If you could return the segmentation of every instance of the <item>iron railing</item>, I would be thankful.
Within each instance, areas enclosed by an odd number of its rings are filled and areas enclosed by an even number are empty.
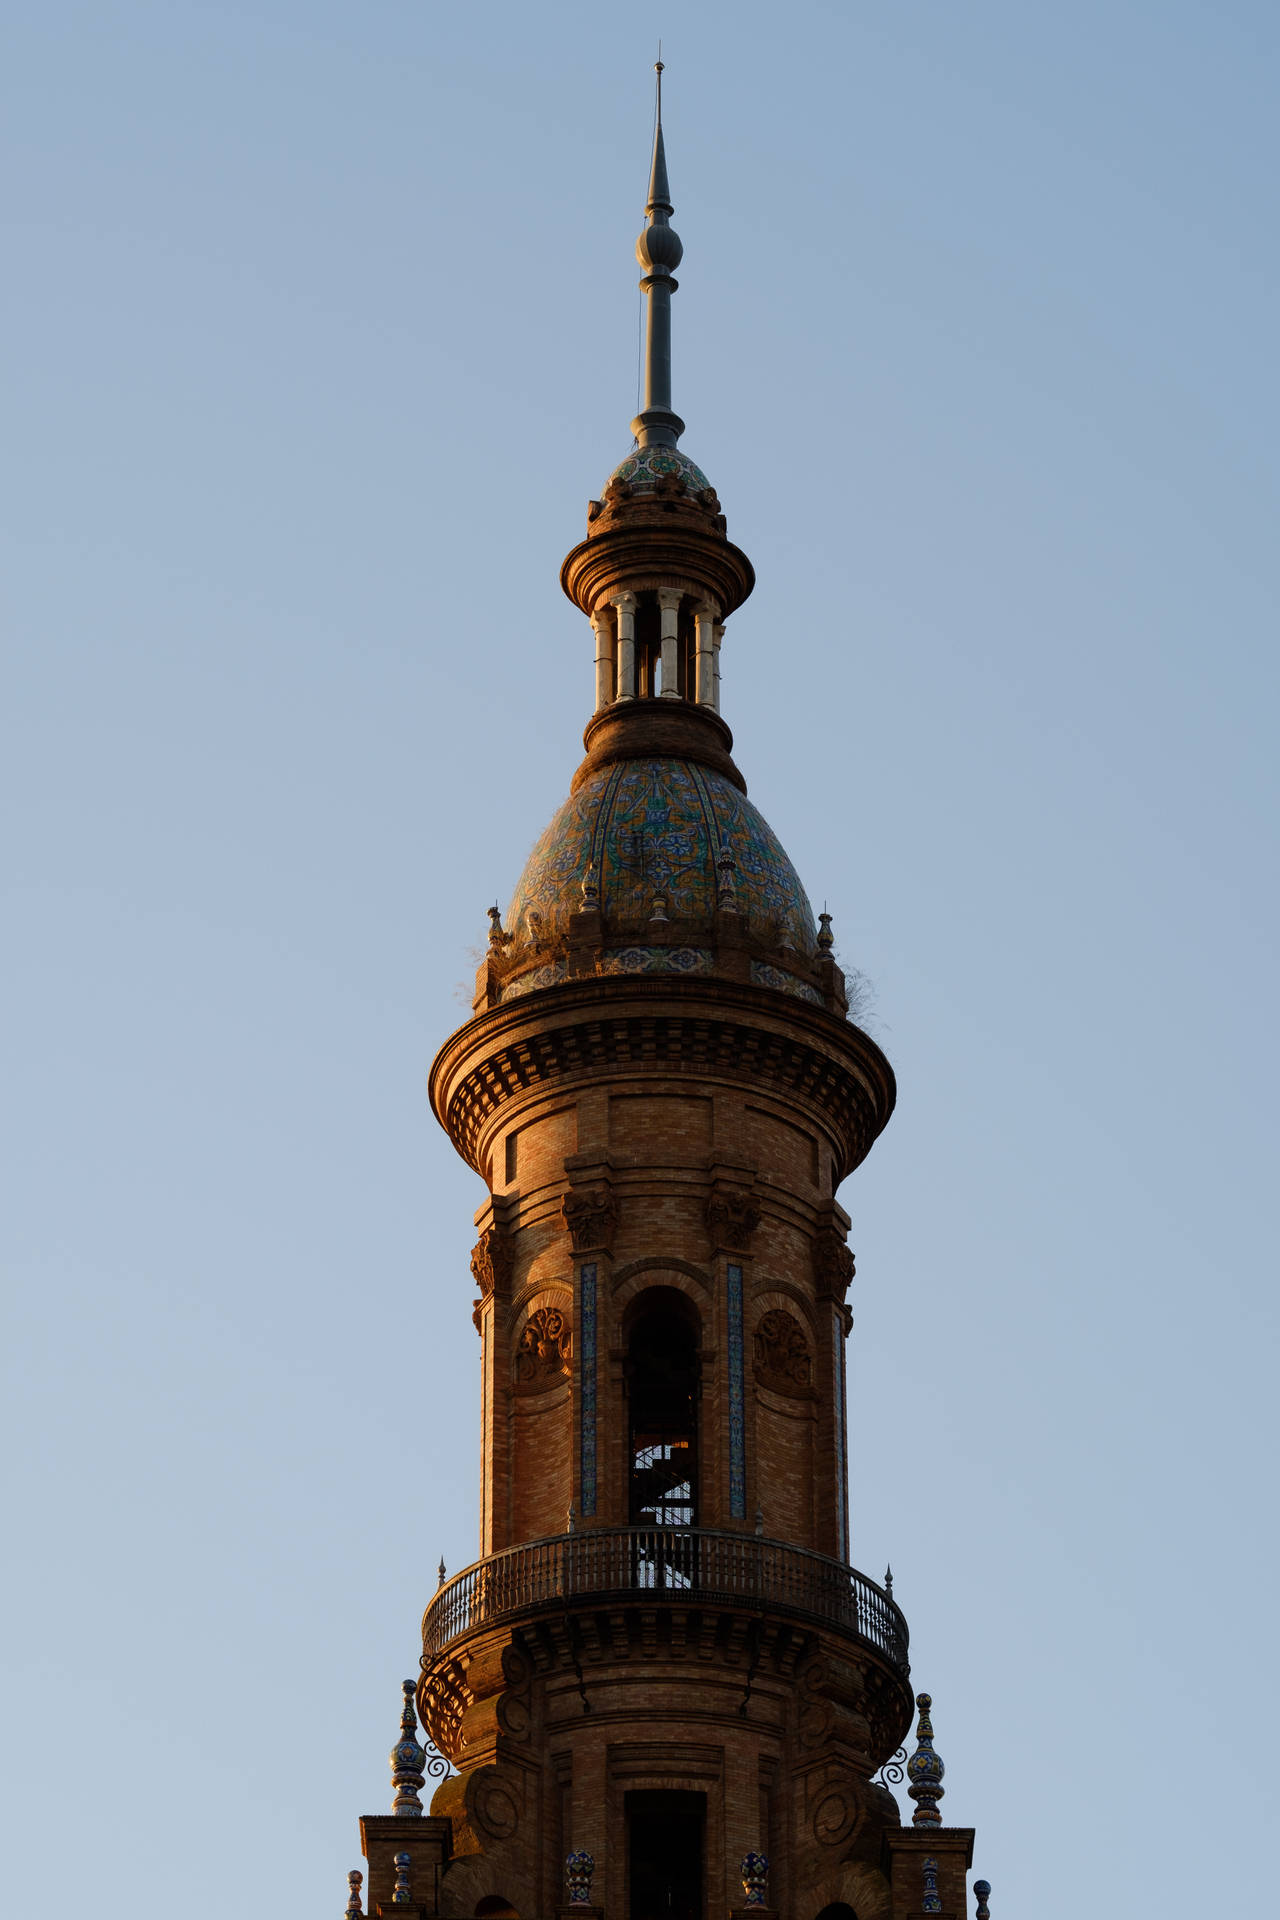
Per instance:
[[[815,1552],[756,1536],[688,1528],[590,1529],[532,1542],[491,1556],[462,1571],[436,1592],[423,1619],[424,1656],[429,1661],[458,1638],[513,1615],[558,1606],[573,1598],[637,1595],[661,1601],[742,1605],[794,1613],[836,1625],[872,1646],[904,1675],[908,1672],[908,1628],[901,1610],[885,1590],[859,1572]]]

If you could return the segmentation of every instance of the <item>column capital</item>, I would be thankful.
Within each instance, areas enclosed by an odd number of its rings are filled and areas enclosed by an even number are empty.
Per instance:
[[[637,603],[636,595],[628,589],[609,596],[609,604],[617,610],[634,610]]]
[[[678,610],[685,595],[681,589],[661,588],[656,591],[659,608],[664,611]]]
[[[606,602],[602,602],[593,609],[589,616],[591,624],[598,631],[600,627],[605,626],[611,628],[615,612],[614,606]]]
[[[717,602],[708,597],[697,602],[694,609],[696,620],[701,621],[719,622],[721,610]]]

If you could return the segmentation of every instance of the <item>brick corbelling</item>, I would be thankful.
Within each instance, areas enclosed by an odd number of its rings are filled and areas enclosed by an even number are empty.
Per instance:
[[[892,1112],[896,1088],[888,1060],[860,1029],[825,1012],[763,989],[718,980],[613,978],[555,986],[480,1015],[448,1040],[433,1061],[429,1084],[433,1109],[462,1157],[484,1175],[483,1138],[508,1104],[533,1088],[545,1089],[556,1082],[582,1083],[653,1075],[761,1087],[805,1107],[833,1138],[839,1152],[841,1179],[860,1163]]]

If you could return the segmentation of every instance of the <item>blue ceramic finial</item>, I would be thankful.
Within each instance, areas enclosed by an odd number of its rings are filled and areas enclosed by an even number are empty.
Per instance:
[[[402,1684],[403,1702],[400,1737],[390,1754],[392,1783],[395,1790],[391,1813],[402,1816],[421,1817],[423,1809],[418,1790],[424,1785],[426,1753],[417,1739],[417,1721],[414,1703],[414,1681],[406,1679]]]
[[[741,1863],[741,1874],[745,1897],[745,1906],[749,1908],[763,1908],[767,1905],[766,1894],[770,1862],[764,1853],[752,1850],[744,1856]]]
[[[991,1889],[989,1883],[984,1880],[974,1882],[973,1890],[977,1903],[976,1920],[990,1920],[988,1901]]]
[[[565,1874],[570,1906],[589,1906],[591,1902],[591,1886],[595,1863],[593,1855],[587,1849],[574,1849],[565,1858]]]
[[[410,1873],[411,1855],[407,1852],[399,1852],[394,1856],[395,1874],[395,1883],[392,1904],[409,1905],[412,1897],[411,1892]]]
[[[923,1888],[922,1911],[926,1913],[940,1913],[943,1907],[938,1892],[938,1863],[935,1857],[929,1856],[922,1861]]]
[[[349,1898],[344,1912],[348,1920],[355,1920],[356,1916],[362,1916],[361,1891],[364,1876],[360,1870],[354,1870],[348,1873]]]
[[[915,1700],[919,1711],[916,1749],[907,1762],[907,1772],[910,1783],[908,1794],[917,1803],[912,1822],[917,1827],[929,1827],[942,1825],[937,1803],[945,1791],[941,1783],[945,1772],[943,1762],[933,1749],[933,1730],[930,1717],[931,1697],[923,1692]]]
[[[820,952],[830,952],[834,945],[834,938],[831,929],[832,915],[825,910],[818,915],[820,924],[817,940],[817,947]]]

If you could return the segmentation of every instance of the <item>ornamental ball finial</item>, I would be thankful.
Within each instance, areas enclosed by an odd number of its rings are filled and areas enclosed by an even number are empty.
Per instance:
[[[393,1894],[393,1904],[409,1905],[412,1897],[410,1875],[411,1857],[408,1852],[399,1852],[394,1856],[395,1882]]]
[[[349,1889],[349,1895],[345,1911],[348,1920],[354,1920],[354,1916],[362,1916],[361,1891],[364,1876],[360,1870],[352,1870],[347,1877]]]
[[[389,1756],[394,1792],[392,1814],[419,1818],[424,1811],[418,1794],[425,1781],[426,1752],[417,1739],[417,1719],[414,1701],[415,1688],[412,1679],[402,1681],[403,1700],[400,1737]]]
[[[941,1783],[945,1772],[943,1762],[933,1748],[933,1730],[930,1717],[931,1696],[922,1692],[916,1699],[919,1715],[917,1731],[917,1747],[907,1763],[907,1773],[911,1784],[908,1789],[909,1796],[917,1803],[912,1824],[919,1827],[941,1826],[941,1818],[937,1805],[945,1791]]]
[[[984,1880],[974,1882],[973,1892],[977,1901],[976,1920],[990,1920],[989,1909],[987,1904],[991,1890],[990,1884]]]
[[[752,1850],[744,1856],[741,1863],[741,1874],[745,1897],[745,1907],[763,1908],[767,1905],[766,1892],[770,1865],[768,1857],[764,1853]]]

